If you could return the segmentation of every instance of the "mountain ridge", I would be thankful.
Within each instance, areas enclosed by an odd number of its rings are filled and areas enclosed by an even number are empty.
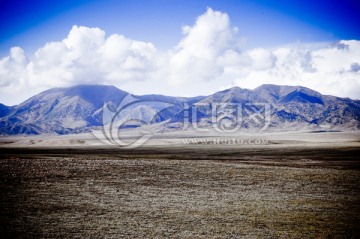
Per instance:
[[[134,95],[110,85],[80,85],[64,88],[53,88],[40,93],[15,106],[7,106],[0,103],[0,135],[27,134],[67,134],[89,132],[95,127],[100,127],[104,125],[103,110],[104,105],[111,106],[113,110],[117,108],[127,100],[131,104],[119,115],[117,120],[134,117],[139,120],[144,120],[151,123],[167,122],[168,128],[174,128],[174,124],[180,124],[189,114],[192,121],[198,121],[210,126],[214,104],[237,104],[243,106],[244,129],[254,129],[258,127],[252,122],[246,121],[250,118],[249,111],[260,107],[255,104],[268,104],[270,108],[271,121],[269,127],[273,129],[290,129],[299,127],[312,128],[317,127],[355,129],[360,129],[360,100],[355,100],[333,96],[323,95],[316,91],[302,86],[286,86],[266,84],[252,90],[234,87],[207,96],[185,97],[178,97],[154,94],[146,95]],[[190,109],[196,110],[196,116]]]

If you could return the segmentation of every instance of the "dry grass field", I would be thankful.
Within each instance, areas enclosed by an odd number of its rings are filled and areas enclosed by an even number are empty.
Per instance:
[[[182,148],[142,148],[130,150],[114,148],[85,148],[71,149],[2,148],[0,152],[0,222],[1,238],[197,238],[360,238],[360,172],[359,147],[305,147],[275,148],[217,147],[204,145]]]

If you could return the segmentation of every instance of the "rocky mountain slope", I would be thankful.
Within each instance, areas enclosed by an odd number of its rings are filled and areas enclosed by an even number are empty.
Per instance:
[[[296,86],[263,85],[253,90],[234,87],[205,97],[203,96],[189,98],[183,97],[174,97],[159,95],[146,95],[140,96],[132,95],[113,86],[97,85],[81,85],[67,88],[56,88],[45,91],[33,97],[18,105],[10,107],[0,104],[0,135],[23,134],[44,134],[48,133],[63,134],[89,132],[93,128],[115,121],[134,121],[125,125],[135,127],[145,124],[164,122],[164,128],[181,128],[185,121],[195,124],[199,123],[206,127],[211,126],[214,122],[226,125],[225,118],[229,120],[227,127],[231,127],[235,114],[241,121],[241,128],[250,129],[268,128],[273,129],[295,130],[299,128],[320,129],[360,129],[360,100],[323,95],[306,87]]]

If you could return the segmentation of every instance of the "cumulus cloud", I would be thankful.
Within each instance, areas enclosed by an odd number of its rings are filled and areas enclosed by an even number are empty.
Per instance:
[[[354,72],[359,72],[360,70],[360,64],[358,63],[352,63],[351,66],[351,71]]]
[[[274,49],[257,48],[245,51],[242,50],[243,42],[238,29],[231,24],[230,17],[225,13],[208,8],[206,12],[197,18],[193,25],[183,27],[183,37],[175,47],[164,53],[158,51],[152,43],[134,40],[118,34],[107,36],[103,29],[80,26],[73,26],[68,35],[61,41],[47,43],[33,54],[28,55],[19,47],[11,48],[8,56],[0,59],[0,103],[18,103],[35,93],[51,87],[60,87],[81,84],[112,84],[131,92],[140,94],[152,92],[173,95],[189,95],[210,94],[222,88],[235,85],[247,88],[253,88],[265,83],[299,85],[310,87],[323,93],[346,97],[359,98],[360,92],[360,41],[339,41],[334,43],[324,44],[303,45],[299,43]]]
[[[10,51],[9,56],[5,57],[4,58],[0,60],[0,87],[6,87],[19,86],[22,82],[24,79],[24,73],[27,63],[27,59],[25,55],[23,50],[19,47],[14,47],[10,49]]]
[[[130,80],[146,79],[148,72],[151,71],[152,59],[156,52],[155,47],[150,43],[136,41],[128,39],[121,35],[114,34],[106,38],[104,31],[98,28],[91,28],[74,26],[67,37],[61,42],[52,42],[47,44],[35,53],[35,59],[27,66],[31,84],[37,85],[41,84],[66,86],[68,85],[89,83],[115,83]]]
[[[256,71],[259,71],[271,69],[274,67],[276,61],[276,57],[275,56],[271,51],[261,48],[257,48],[255,49],[254,49],[249,52],[249,56],[252,58],[252,69]]]
[[[296,46],[280,48],[272,50],[271,54],[274,56],[273,61],[274,65],[264,70],[257,69],[254,65],[250,67],[246,74],[233,81],[235,85],[251,88],[267,83],[295,85],[300,85],[309,87],[319,91],[324,94],[330,94],[345,97],[359,98],[360,94],[360,73],[358,69],[360,61],[360,41],[350,40],[352,41],[341,41],[335,44],[330,44],[314,49],[308,49],[303,46]],[[253,55],[251,50],[249,55]],[[267,60],[268,63],[272,61]]]
[[[156,58],[156,49],[152,43],[137,41],[116,34],[106,37],[105,32],[98,28],[92,28],[80,26],[73,26],[66,38],[58,42],[49,42],[35,52],[30,61],[26,57],[24,52],[21,48],[17,47],[12,48],[9,55],[0,60],[0,80],[1,92],[3,97],[2,102],[7,102],[16,101],[16,97],[12,96],[9,92],[23,92],[25,88],[28,94],[23,94],[24,97],[28,97],[32,94],[51,87],[59,87],[70,86],[80,84],[111,84],[118,85],[127,81],[146,80],[154,69],[154,64],[153,59]]]
[[[224,13],[208,8],[205,14],[198,17],[193,26],[183,26],[183,32],[184,36],[174,51],[170,53],[168,71],[169,79],[177,84],[187,83],[191,81],[207,81],[215,79],[222,74],[226,63],[233,64],[233,61],[238,61],[241,41],[238,35],[238,29],[232,26],[228,15]]]

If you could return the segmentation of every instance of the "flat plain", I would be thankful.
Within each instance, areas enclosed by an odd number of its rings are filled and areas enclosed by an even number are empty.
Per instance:
[[[218,238],[359,238],[360,234],[360,152],[359,141],[336,144],[323,143],[306,146],[302,144],[280,143],[253,146],[231,145],[146,146],[134,149],[98,146],[74,147],[1,147],[0,152],[0,226],[1,238]]]

